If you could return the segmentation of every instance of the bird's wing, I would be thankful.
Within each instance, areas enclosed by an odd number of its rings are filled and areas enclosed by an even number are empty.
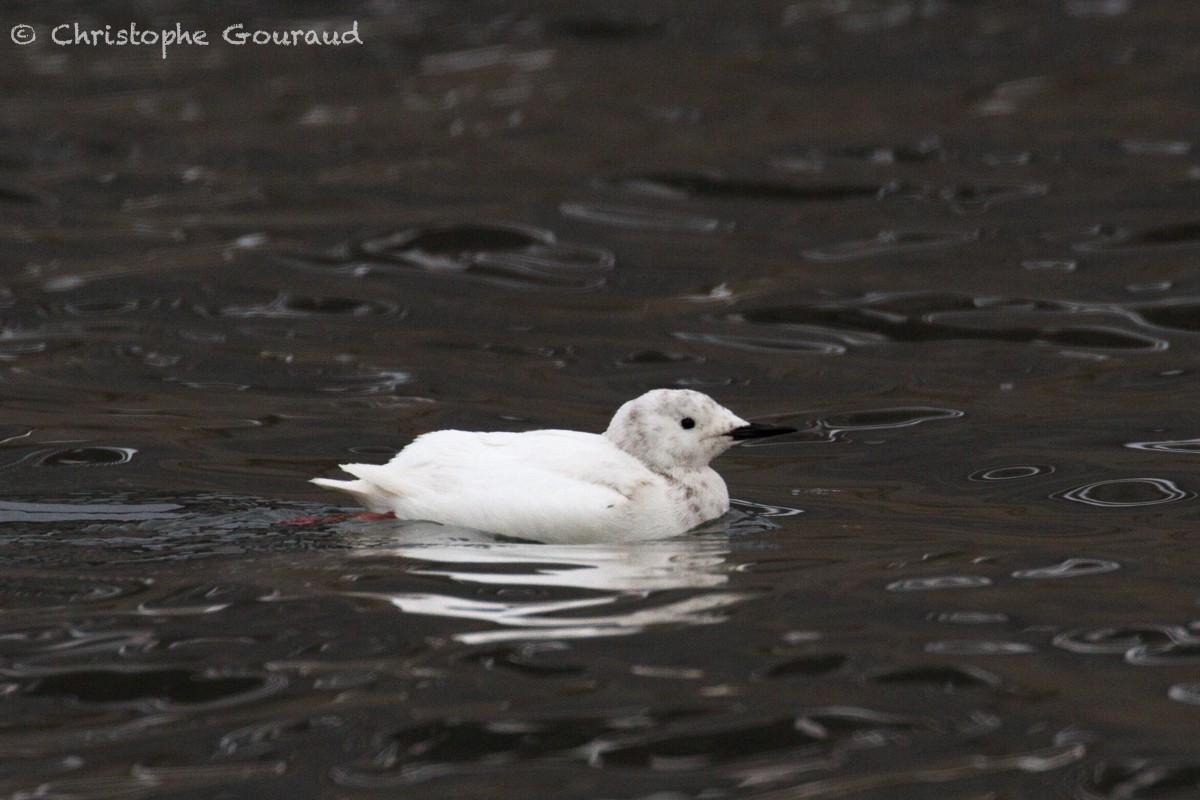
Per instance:
[[[386,465],[416,474],[441,476],[442,481],[471,480],[478,472],[542,472],[611,489],[628,497],[654,476],[640,461],[624,452],[603,436],[566,430],[541,430],[518,433],[496,432],[481,433],[447,430],[421,435]]]
[[[400,516],[433,520],[533,538],[569,538],[569,530],[614,531],[625,525],[632,496],[656,476],[600,436],[567,431],[537,431],[517,434],[441,431],[421,436],[385,465],[343,465],[344,470],[393,496],[393,508]]]

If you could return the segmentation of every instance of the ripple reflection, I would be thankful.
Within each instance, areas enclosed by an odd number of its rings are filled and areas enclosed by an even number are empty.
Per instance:
[[[1150,624],[1115,627],[1080,628],[1063,632],[1054,638],[1052,645],[1071,652],[1087,654],[1125,654],[1137,648],[1187,640],[1193,635],[1183,626]]]
[[[1006,465],[978,470],[968,475],[968,480],[980,482],[1017,480],[1053,473],[1056,469],[1050,465]]]
[[[635,549],[622,545],[558,545],[535,543],[454,541],[444,534],[442,539],[390,549],[367,548],[355,552],[359,557],[396,557],[415,561],[412,574],[447,578],[464,590],[458,593],[386,593],[352,592],[348,595],[385,600],[406,614],[418,614],[488,622],[500,628],[457,633],[453,639],[468,644],[537,639],[587,638],[630,635],[663,625],[705,625],[726,621],[724,610],[748,597],[740,592],[704,592],[660,604],[653,594],[669,590],[711,589],[728,584],[727,546],[718,540],[702,538],[639,543]],[[555,587],[575,591],[576,596],[553,600],[509,599],[499,593],[480,600],[471,588],[480,584],[513,587]],[[609,613],[582,615],[580,611],[606,609]]]
[[[666,232],[684,232],[709,233],[733,226],[712,217],[678,213],[622,205],[589,203],[562,203],[559,207],[560,213],[566,217],[590,223],[631,229]]]
[[[1175,798],[1196,797],[1200,786],[1200,766],[1190,757],[1176,757],[1158,754],[1112,757],[1100,760],[1082,773],[1081,785],[1070,796],[1099,800],[1148,800],[1152,798]]]
[[[862,410],[827,416],[819,420],[819,424],[833,434],[848,431],[856,431],[894,429],[914,426],[925,422],[959,418],[964,416],[964,412],[956,409],[916,406]]]
[[[1114,561],[1090,558],[1069,558],[1061,563],[1049,566],[1020,570],[1013,572],[1013,577],[1025,579],[1039,579],[1073,577],[1111,572],[1120,569],[1120,564]]]
[[[1171,686],[1168,692],[1168,697],[1173,700],[1193,705],[1200,705],[1200,683],[1181,683]]]
[[[833,300],[823,297],[802,299],[794,302],[746,307],[727,316],[728,321],[770,331],[770,335],[785,335],[795,331],[810,337],[833,338],[849,346],[865,346],[887,342],[918,344],[937,341],[988,341],[1102,351],[1161,352],[1170,348],[1170,341],[1133,328],[1165,327],[1192,330],[1200,329],[1195,305],[1145,306],[1135,311],[1121,306],[1014,297],[998,297],[939,292],[900,292],[896,293],[869,293],[859,297]]]
[[[1200,438],[1193,439],[1148,441],[1126,443],[1125,447],[1132,449],[1163,452],[1185,453],[1192,454],[1200,453]]]
[[[929,653],[948,655],[1007,655],[1032,653],[1037,650],[1031,645],[1020,642],[980,640],[944,640],[927,643],[923,649]]]
[[[1160,478],[1125,478],[1100,481],[1084,485],[1051,496],[1098,507],[1136,507],[1158,505],[1194,498],[1195,492],[1182,489],[1171,480]]]
[[[558,241],[552,231],[521,226],[452,224],[436,224],[431,226],[410,228],[392,234],[364,240],[349,248],[350,252],[334,254],[332,259],[349,265],[358,275],[363,270],[385,268],[391,265],[413,268],[441,276],[459,275],[507,288],[553,288],[587,290],[602,287],[615,264],[615,254],[602,248]]]
[[[1184,248],[1200,246],[1200,223],[1177,223],[1137,230],[1120,228],[1110,231],[1098,231],[1094,238],[1073,245],[1075,250],[1086,252],[1119,252],[1152,249],[1165,249]]]
[[[985,576],[955,575],[904,579],[890,583],[885,587],[889,591],[901,592],[969,588],[978,588],[990,586],[993,581]]]
[[[53,452],[41,458],[36,462],[36,466],[110,466],[128,463],[138,451],[134,448],[122,447],[85,447]]]
[[[909,231],[881,231],[874,239],[851,241],[803,251],[803,256],[811,261],[828,262],[841,261],[889,254],[915,252],[965,245],[976,241],[979,236],[979,231],[957,232]]]

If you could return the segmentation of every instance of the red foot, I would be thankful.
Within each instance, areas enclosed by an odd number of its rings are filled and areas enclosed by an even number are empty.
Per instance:
[[[294,526],[320,524],[350,520],[375,521],[387,519],[395,519],[395,514],[391,512],[385,513],[362,512],[355,514],[340,514],[295,518],[281,521],[277,524]]]

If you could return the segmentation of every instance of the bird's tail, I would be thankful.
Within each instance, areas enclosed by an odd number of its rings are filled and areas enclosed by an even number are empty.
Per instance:
[[[340,480],[321,478],[313,478],[310,482],[323,487],[347,493],[352,496],[369,510],[381,513],[390,510],[380,505],[378,488],[364,480]]]
[[[378,513],[401,512],[409,513],[413,510],[406,503],[406,499],[427,489],[407,475],[383,465],[357,464],[341,464],[340,469],[354,476],[358,480],[311,479],[315,484],[347,493],[355,497],[370,511]]]

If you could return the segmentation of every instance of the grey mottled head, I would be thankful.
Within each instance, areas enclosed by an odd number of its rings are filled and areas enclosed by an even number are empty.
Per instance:
[[[624,451],[636,457],[656,472],[667,473],[700,469],[739,440],[788,432],[793,429],[752,425],[704,394],[690,390],[657,389],[627,402],[618,409],[604,435]]]

